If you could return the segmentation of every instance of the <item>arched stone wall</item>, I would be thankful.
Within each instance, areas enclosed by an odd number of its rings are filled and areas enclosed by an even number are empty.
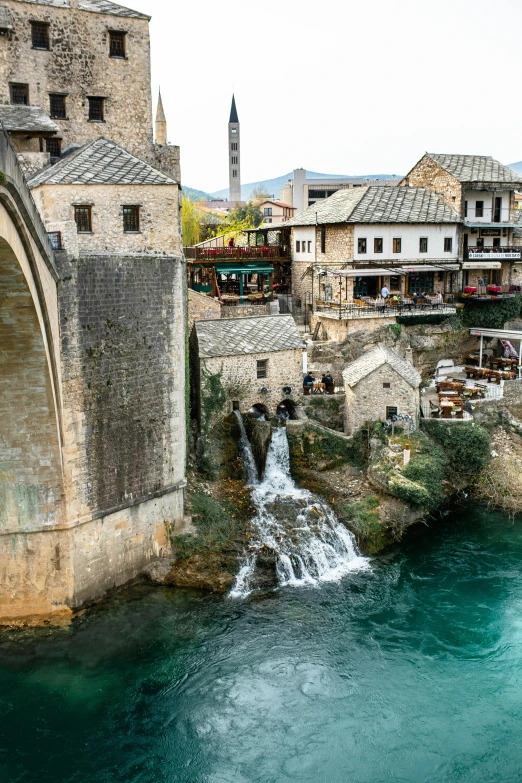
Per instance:
[[[50,529],[64,520],[60,436],[49,354],[38,311],[41,303],[35,302],[23,269],[13,249],[6,239],[0,238],[0,534]]]

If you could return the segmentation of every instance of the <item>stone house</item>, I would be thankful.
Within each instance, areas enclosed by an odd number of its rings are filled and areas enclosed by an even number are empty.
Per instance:
[[[44,169],[29,180],[28,184],[55,247],[64,248],[73,255],[117,252],[124,255],[151,254],[181,255],[180,222],[180,190],[177,182],[107,139],[99,138],[84,145],[52,166]]]
[[[150,17],[107,0],[3,0],[0,17],[0,117],[9,128],[15,148],[20,152],[31,173],[76,145],[81,145],[102,135],[164,171],[175,179],[179,179],[179,148],[168,145],[161,124],[162,106],[158,106],[159,133],[156,145],[153,136],[149,25]],[[47,122],[35,128],[29,109],[37,109]],[[22,110],[14,115],[10,110],[14,105]],[[52,134],[49,121],[55,126]]]
[[[401,357],[399,353],[389,346],[379,344],[348,365],[343,372],[343,382],[346,395],[345,410],[345,432],[351,436],[367,421],[385,421],[398,414],[409,415],[416,423],[419,413],[421,376],[412,364]]]
[[[191,364],[193,399],[193,409],[197,414],[200,423],[208,426],[209,422],[205,414],[206,399],[214,385],[208,382],[210,378],[217,378],[223,394],[220,411],[214,407],[218,415],[225,415],[235,409],[245,412],[255,406],[269,416],[274,416],[280,403],[287,400],[297,406],[303,394],[303,341],[292,317],[285,315],[273,316],[200,321],[196,322],[191,337]]]
[[[462,286],[477,286],[479,278],[486,284],[508,285],[512,283],[514,262],[520,261],[520,250],[514,241],[513,231],[516,227],[515,190],[522,188],[522,175],[488,156],[482,156],[426,153],[399,184],[403,187],[419,187],[428,188],[439,195],[460,215],[459,244],[459,258],[462,262]]]
[[[360,296],[377,296],[383,285],[393,292],[409,294],[416,292],[444,290],[452,284],[447,278],[458,270],[458,228],[460,219],[456,211],[440,196],[425,188],[398,188],[394,186],[375,186],[339,191],[328,199],[318,202],[285,223],[285,230],[291,227],[292,277],[293,301],[304,303],[310,299],[328,302],[351,301]],[[342,278],[334,273],[343,269]]]

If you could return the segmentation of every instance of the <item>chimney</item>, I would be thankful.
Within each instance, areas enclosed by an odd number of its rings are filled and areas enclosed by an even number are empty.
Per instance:
[[[159,95],[157,108],[156,121],[156,144],[163,146],[167,144],[167,124],[162,102],[161,91],[159,91]]]

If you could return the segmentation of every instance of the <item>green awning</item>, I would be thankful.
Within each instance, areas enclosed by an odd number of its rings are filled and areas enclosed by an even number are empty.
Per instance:
[[[255,274],[272,275],[274,272],[273,266],[267,263],[259,262],[241,262],[236,264],[226,263],[217,263],[214,265],[215,269],[218,274]]]

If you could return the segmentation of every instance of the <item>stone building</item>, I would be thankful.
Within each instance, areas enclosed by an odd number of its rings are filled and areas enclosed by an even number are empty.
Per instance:
[[[439,195],[458,213],[461,224],[459,234],[459,257],[462,261],[462,286],[477,286],[478,280],[483,280],[485,284],[510,285],[513,274],[513,263],[520,260],[520,251],[513,240],[513,231],[516,227],[515,190],[522,188],[522,175],[488,156],[482,156],[426,153],[400,183],[402,187],[419,187],[428,188]]]
[[[329,198],[310,207],[283,224],[285,232],[291,228],[292,275],[292,293],[295,302],[304,304],[308,300],[353,302],[355,296],[377,296],[382,287],[404,295],[422,291],[433,292],[452,285],[448,277],[458,270],[458,235],[459,215],[440,196],[425,188],[369,187],[339,191]],[[331,274],[343,270],[342,278]]]
[[[402,358],[398,352],[386,345],[379,344],[348,365],[343,372],[343,381],[346,395],[345,410],[345,432],[351,436],[367,421],[386,421],[398,414],[409,415],[414,421],[418,420],[420,401],[419,387],[421,382],[421,376],[411,363]]]
[[[18,151],[33,156],[31,173],[35,171],[42,155],[52,158],[58,157],[75,145],[81,145],[103,135],[179,180],[179,148],[166,144],[166,134],[159,133],[157,145],[153,139],[149,23],[150,17],[107,0],[3,0],[0,24],[0,103],[9,108],[0,107],[0,118],[10,123],[13,142]],[[29,109],[36,109],[57,127],[52,135],[46,127],[40,133],[31,125]],[[10,109],[13,105],[23,109],[14,118]]]
[[[225,415],[235,409],[245,412],[255,406],[270,416],[275,414],[278,406],[285,400],[298,405],[303,389],[303,342],[292,316],[267,316],[262,318],[229,319],[196,322],[191,338],[192,387],[196,394],[193,403],[200,422],[205,418],[206,397],[215,386],[209,383],[209,377],[217,378],[224,393],[221,408],[216,414]]]
[[[180,189],[177,182],[107,139],[99,138],[82,146],[76,151],[35,175],[28,183],[48,231],[56,248],[66,248],[71,255],[118,252],[123,255],[152,254],[181,256],[179,225],[180,211]]]

